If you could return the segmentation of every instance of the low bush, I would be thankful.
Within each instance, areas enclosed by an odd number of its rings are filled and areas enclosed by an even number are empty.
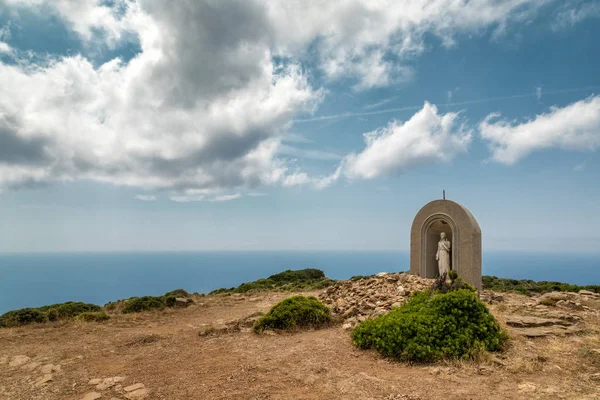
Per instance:
[[[522,280],[499,278],[495,276],[483,276],[483,288],[486,289],[501,292],[514,292],[526,295],[542,294],[555,291],[562,292],[577,292],[581,290],[588,290],[596,293],[600,293],[600,285],[593,285],[581,286],[559,282],[547,281]]]
[[[187,298],[192,296],[189,293],[183,289],[178,289],[171,291],[164,294],[165,297],[170,296],[172,296],[176,298]]]
[[[104,312],[100,311],[101,312],[86,312],[82,313],[75,317],[75,320],[79,321],[90,322],[102,322],[107,320],[111,318]]]
[[[268,313],[261,317],[256,323],[254,327],[254,332],[259,333],[267,329],[275,329],[280,330],[298,328],[318,328],[328,324],[331,322],[330,310],[316,298],[312,296],[293,296],[282,301],[273,306]]]
[[[47,318],[46,313],[33,308],[26,308],[24,309],[10,311],[0,316],[0,327],[15,327],[35,323],[39,323],[46,322]]]
[[[85,312],[96,312],[101,311],[101,307],[93,304],[78,302],[68,302],[64,303],[55,304],[34,308],[26,308],[18,310],[10,311],[0,316],[0,327],[12,327],[25,325],[35,323],[51,322],[66,319],[71,319]]]
[[[126,301],[122,311],[125,314],[130,313],[134,313],[153,310],[157,309],[161,310],[165,308],[166,306],[164,298],[160,297],[148,296],[145,296],[137,298],[139,297],[132,298]]]
[[[210,292],[210,294],[220,294],[243,293],[254,291],[267,291],[271,290],[286,291],[314,290],[324,288],[333,285],[335,281],[326,277],[322,270],[308,268],[300,270],[288,270],[256,281],[244,283],[237,287],[228,289],[222,288]]]
[[[362,322],[352,332],[353,343],[360,348],[365,349],[374,348],[387,357],[407,361],[428,362],[444,359],[461,358],[459,359],[477,358],[483,350],[492,351],[501,350],[508,337],[507,333],[502,329],[484,303],[478,299],[475,291],[467,288],[443,293],[439,291],[418,293],[410,299],[406,305],[391,310],[388,314]]]

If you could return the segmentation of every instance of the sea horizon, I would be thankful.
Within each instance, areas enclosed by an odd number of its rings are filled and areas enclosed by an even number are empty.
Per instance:
[[[380,272],[400,272],[409,270],[409,251],[377,250],[238,250],[234,251],[206,250],[202,251],[139,251],[0,253],[0,272],[3,278],[0,282],[0,314],[15,309],[71,301],[83,301],[101,305],[119,299],[147,295],[159,295],[177,288],[182,288],[190,292],[207,293],[221,287],[232,287],[289,269],[315,268],[323,270],[328,277],[335,279],[347,279],[355,275],[368,275]],[[600,254],[581,252],[528,252],[488,251],[483,254],[483,274],[513,279],[529,279],[537,281],[556,281],[581,285],[600,284]]]

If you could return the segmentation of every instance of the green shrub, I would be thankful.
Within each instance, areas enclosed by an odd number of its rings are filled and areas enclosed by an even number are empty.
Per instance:
[[[266,329],[286,329],[311,327],[316,328],[329,324],[331,321],[330,310],[316,298],[312,296],[293,296],[282,301],[272,307],[268,313],[258,320],[254,327],[254,332],[259,333]]]
[[[214,294],[246,293],[252,291],[267,291],[272,290],[289,291],[310,290],[321,289],[333,285],[336,281],[327,278],[321,270],[308,268],[300,270],[289,270],[261,279],[251,282],[244,283],[235,288],[226,289],[222,287],[209,293]]]
[[[189,293],[183,289],[178,289],[171,291],[164,294],[165,297],[170,296],[172,296],[176,298],[187,298],[192,296]]]
[[[176,303],[176,299],[177,297],[172,295],[168,296],[164,295],[166,296],[163,296],[165,306],[168,307],[175,307]]]
[[[53,322],[58,320],[59,318],[59,314],[56,308],[52,308],[48,310],[46,314],[48,321]]]
[[[129,313],[134,313],[159,309],[161,310],[165,308],[165,303],[162,297],[147,296],[143,296],[145,297],[133,298],[127,300],[123,308],[122,313],[126,314]]]
[[[577,292],[580,290],[588,290],[596,293],[600,293],[600,285],[593,285],[581,286],[559,282],[547,281],[520,280],[512,279],[499,278],[495,276],[482,276],[484,290],[485,289],[501,292],[514,292],[526,295],[542,294],[555,291],[562,292]]]
[[[82,313],[75,317],[75,320],[79,321],[90,322],[102,322],[107,320],[111,318],[105,313],[101,311],[99,312],[86,312]]]
[[[429,362],[449,358],[475,358],[482,350],[493,351],[501,350],[508,337],[484,304],[477,297],[476,292],[469,289],[460,289],[446,293],[431,294],[424,292],[418,293],[404,306],[392,309],[390,313],[362,322],[352,332],[353,343],[362,349],[374,348],[385,356],[400,360]]]
[[[0,327],[13,327],[35,323],[39,323],[46,322],[47,320],[46,314],[43,312],[33,308],[27,308],[23,309],[10,311],[0,316]]]
[[[64,303],[48,305],[36,308],[27,308],[18,310],[10,311],[0,316],[0,327],[12,327],[36,323],[51,321],[56,321],[62,319],[70,319],[84,312],[94,312],[101,311],[101,307],[93,304],[78,302],[68,302]]]

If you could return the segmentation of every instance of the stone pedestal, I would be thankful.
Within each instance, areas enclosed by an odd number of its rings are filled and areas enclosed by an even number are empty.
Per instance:
[[[417,214],[413,222],[411,230],[410,257],[410,273],[426,278],[434,278],[438,276],[438,264],[435,257],[441,232],[444,232],[451,243],[451,269],[457,272],[463,280],[475,286],[478,290],[482,290],[482,269],[481,230],[477,222],[469,210],[457,203],[449,200],[435,200],[424,206]]]

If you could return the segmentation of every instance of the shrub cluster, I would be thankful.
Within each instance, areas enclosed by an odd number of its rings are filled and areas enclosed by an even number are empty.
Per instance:
[[[327,278],[321,270],[309,268],[300,270],[287,270],[283,272],[269,276],[268,278],[260,279],[256,281],[244,283],[235,288],[225,289],[227,288],[221,288],[211,292],[212,294],[246,293],[252,291],[266,291],[270,290],[291,291],[321,289],[332,285],[336,281]]]
[[[331,322],[330,310],[316,298],[312,296],[293,296],[282,301],[271,308],[269,312],[260,318],[256,323],[254,327],[254,332],[259,333],[266,329],[276,329],[280,330],[298,328],[318,328],[328,324]]]
[[[78,321],[91,322],[102,322],[107,320],[111,318],[105,313],[106,312],[100,311],[98,312],[85,312],[80,314],[74,318],[74,319]]]
[[[593,285],[581,286],[570,284],[557,282],[547,281],[520,280],[499,278],[495,276],[483,276],[483,288],[486,289],[501,292],[514,292],[526,295],[541,294],[555,291],[562,292],[577,292],[580,290],[588,290],[596,293],[600,293],[600,285]]]
[[[33,323],[38,323],[49,322],[74,318],[83,313],[90,312],[97,312],[101,311],[101,307],[91,304],[79,302],[68,302],[44,306],[36,308],[27,308],[10,311],[0,316],[0,327],[13,327],[25,325]]]
[[[352,332],[353,343],[362,349],[374,348],[387,357],[407,361],[428,362],[450,358],[476,358],[482,350],[493,351],[501,350],[508,337],[507,333],[502,329],[484,303],[478,299],[475,291],[466,288],[446,292],[421,292],[412,297],[406,305],[391,310],[388,314],[362,322]]]

